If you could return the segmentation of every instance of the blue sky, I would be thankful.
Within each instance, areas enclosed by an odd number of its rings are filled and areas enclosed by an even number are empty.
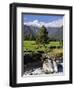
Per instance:
[[[23,22],[31,22],[35,20],[38,20],[40,22],[45,22],[45,23],[54,21],[60,19],[64,18],[63,17],[63,15],[41,15],[29,14],[23,14]]]

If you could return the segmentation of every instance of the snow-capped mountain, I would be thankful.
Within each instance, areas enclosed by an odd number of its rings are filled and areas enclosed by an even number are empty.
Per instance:
[[[63,19],[57,19],[59,20],[55,20],[50,22],[41,22],[37,20],[35,20],[31,22],[24,22],[24,28],[23,29],[24,33],[24,37],[28,37],[26,38],[32,37],[36,38],[37,34],[39,31],[41,26],[44,25],[46,28],[48,32],[48,37],[55,40],[63,40]]]
[[[31,25],[34,26],[41,27],[43,25],[46,27],[59,27],[63,26],[63,19],[57,19],[59,20],[55,20],[50,22],[43,22],[36,20],[29,22],[24,22],[24,25],[31,26]]]

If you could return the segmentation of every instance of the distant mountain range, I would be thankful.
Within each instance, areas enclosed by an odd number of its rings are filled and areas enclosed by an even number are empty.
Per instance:
[[[49,39],[54,40],[63,40],[63,25],[62,25],[58,27],[52,27],[48,26],[46,27],[48,32],[48,35]],[[32,37],[36,38],[38,31],[39,33],[40,27],[40,26],[29,24],[30,25],[24,24],[23,33],[24,31],[24,38],[27,38]]]
[[[63,26],[63,19],[56,19],[58,20],[48,21],[50,22],[45,22],[37,20],[30,21],[26,22],[24,22],[24,25],[31,26],[31,25],[37,27],[41,27],[43,25],[46,27],[59,27]]]

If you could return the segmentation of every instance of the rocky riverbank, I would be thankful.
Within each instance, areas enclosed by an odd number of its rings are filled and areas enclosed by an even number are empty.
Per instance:
[[[63,59],[64,58],[60,57],[56,59],[55,58],[51,58],[46,54],[42,54],[41,58],[33,62],[29,62],[25,64],[24,65],[24,75],[35,75],[48,74],[58,73],[63,72]]]

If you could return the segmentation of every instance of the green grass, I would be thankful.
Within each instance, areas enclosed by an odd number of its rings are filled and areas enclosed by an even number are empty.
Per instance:
[[[27,52],[27,51],[31,51],[35,53],[37,53],[37,51],[43,51],[47,53],[49,53],[47,54],[51,57],[58,57],[63,56],[63,48],[57,48],[58,45],[59,46],[60,46],[60,42],[58,41],[52,41],[45,45],[46,47],[46,48],[42,45],[41,44],[39,48],[38,43],[37,45],[35,41],[24,41],[23,44],[23,50]],[[50,48],[51,47],[52,47],[55,46],[56,48]]]
[[[24,41],[23,45],[24,43],[24,48],[23,46],[24,50],[25,51],[45,51],[45,47],[42,45],[40,45],[40,47],[37,45],[35,41]],[[55,47],[59,46],[60,46],[60,45],[59,41],[52,41],[47,44],[46,45],[47,49],[49,49],[49,47],[53,46],[57,46]]]
[[[54,46],[60,46],[60,45],[59,41],[52,41],[47,45]]]
[[[35,41],[24,41],[24,50],[29,51],[35,51],[37,46],[39,45],[36,45]]]

